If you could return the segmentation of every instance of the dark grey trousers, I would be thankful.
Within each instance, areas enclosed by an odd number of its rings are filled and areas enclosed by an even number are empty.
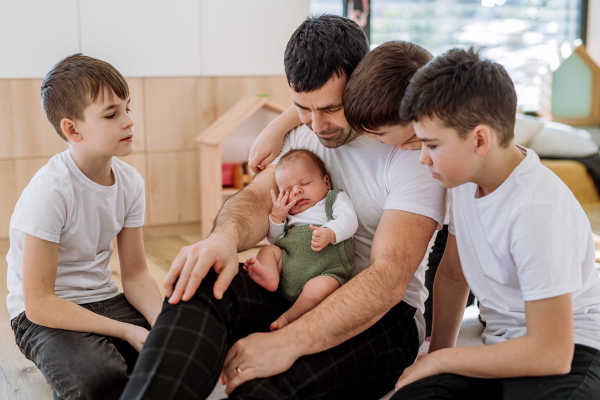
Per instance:
[[[129,373],[133,369],[139,353],[126,341],[112,337],[45,327],[33,323],[27,319],[24,312],[11,321],[17,345],[26,358],[34,362],[52,388],[54,398],[67,400],[76,399],[118,399],[127,382]],[[122,293],[115,297],[105,301],[80,305],[100,315],[119,321],[151,329],[144,316],[128,303]]]
[[[576,345],[570,373],[565,375],[537,377],[529,377],[498,379],[487,379],[473,378],[450,374],[443,374],[423,379],[401,389],[393,396],[392,400],[458,399],[463,400],[475,399],[498,400],[558,400],[562,399],[579,400],[600,400],[600,351],[583,345]]]
[[[257,285],[241,268],[221,300],[214,299],[213,288],[217,274],[211,269],[191,300],[174,305],[166,303],[144,346],[121,400],[190,400],[205,399],[214,388],[222,368],[227,351],[235,341],[251,333],[269,330],[269,325],[290,307],[279,292],[270,292]],[[415,308],[401,301],[379,321],[359,335],[327,351],[299,358],[289,370],[273,377],[253,380],[241,385],[229,395],[229,400],[277,400],[336,399],[349,398],[365,400],[378,399],[390,391],[405,367],[413,363],[418,351],[418,334],[414,318]]]

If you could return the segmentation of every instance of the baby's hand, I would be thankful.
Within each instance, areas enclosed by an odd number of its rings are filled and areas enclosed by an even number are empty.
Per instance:
[[[336,236],[333,230],[329,228],[323,227],[316,227],[310,224],[310,228],[313,232],[312,234],[311,249],[316,252],[320,251],[328,245],[336,242]]]
[[[286,219],[290,209],[296,204],[297,199],[294,200],[288,203],[290,193],[283,190],[281,190],[278,197],[275,196],[275,191],[271,189],[271,194],[273,205],[271,213],[271,218],[275,223],[280,224],[284,223]]]

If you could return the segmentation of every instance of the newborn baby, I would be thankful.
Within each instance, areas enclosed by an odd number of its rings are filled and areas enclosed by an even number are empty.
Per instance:
[[[341,285],[350,279],[353,271],[354,257],[354,242],[352,238],[358,228],[358,219],[350,198],[339,189],[331,190],[331,184],[323,161],[313,152],[306,150],[290,150],[280,160],[275,171],[275,180],[280,191],[278,197],[274,191],[271,192],[273,205],[270,217],[270,226],[267,238],[269,245],[261,249],[255,258],[251,258],[246,261],[243,268],[255,282],[270,291],[280,290],[284,298],[294,305],[269,326],[272,331],[282,328],[313,308]]]

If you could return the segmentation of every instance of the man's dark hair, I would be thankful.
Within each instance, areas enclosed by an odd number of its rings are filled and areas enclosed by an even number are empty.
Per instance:
[[[363,31],[356,22],[343,17],[325,14],[317,17],[308,17],[297,29],[291,37],[287,45],[284,56],[285,70],[289,85],[295,92],[310,92],[320,89],[334,74],[350,76],[358,64],[369,51],[369,43]]]
[[[79,54],[75,54],[65,58],[54,65],[43,80],[41,88],[42,105],[47,118],[61,138],[67,140],[61,128],[61,119],[66,118],[74,120],[84,120],[84,109],[97,100],[104,101],[104,90],[108,89],[108,100],[112,101],[113,94],[125,101],[129,96],[129,88],[123,76],[109,63]]]
[[[354,71],[348,80],[345,89],[343,99],[345,117],[351,127],[358,132],[375,134],[375,131],[384,126],[395,125],[406,125],[412,121],[403,121],[400,117],[400,105],[411,78],[417,71],[432,59],[432,55],[422,47],[412,43],[403,41],[390,41],[379,46],[367,54]]]
[[[302,158],[309,158],[319,170],[323,177],[328,175],[326,167],[324,162],[318,155],[311,151],[306,149],[292,149],[285,153],[280,159],[276,167],[276,170],[285,165],[292,162]]]
[[[514,136],[514,129],[516,114],[517,99],[513,83],[505,69],[499,64],[490,60],[482,59],[479,54],[480,50],[472,47],[467,50],[455,48],[436,58],[416,73],[411,81],[401,105],[401,119],[409,121],[418,121],[425,117],[431,118],[438,117],[445,126],[455,129],[463,139],[479,124],[489,125],[496,133],[501,147],[507,147]]]

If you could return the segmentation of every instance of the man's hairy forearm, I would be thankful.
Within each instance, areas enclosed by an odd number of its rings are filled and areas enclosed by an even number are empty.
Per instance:
[[[373,264],[363,271],[327,298],[314,309],[287,327],[291,340],[298,344],[296,350],[300,356],[327,350],[359,334],[373,325],[404,298],[407,286],[423,258],[435,227],[435,222],[425,217],[399,212],[384,214],[373,242],[372,253]]]
[[[237,245],[239,252],[247,250],[252,247],[265,238],[269,228],[268,218],[271,208],[271,203],[270,190],[274,187],[276,188],[274,177],[274,165],[257,175],[254,182],[226,201],[214,222],[213,228],[212,232],[226,235],[233,239]]]
[[[399,282],[392,270],[399,266],[381,262],[374,264],[360,273],[327,298],[317,307],[313,311],[306,314],[295,324],[289,325],[296,328],[296,335],[302,336],[306,335],[303,342],[309,345],[301,354],[311,354],[323,351],[333,347],[359,334],[373,325],[404,297],[404,291],[398,291]]]

